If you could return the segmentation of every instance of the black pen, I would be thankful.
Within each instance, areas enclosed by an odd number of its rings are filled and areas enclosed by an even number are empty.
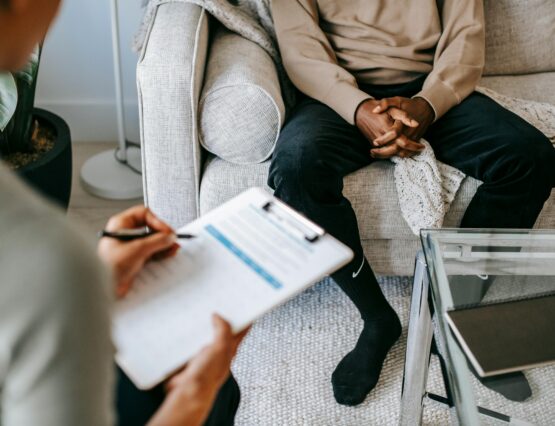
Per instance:
[[[144,228],[138,228],[136,229],[123,229],[116,231],[111,231],[103,230],[99,232],[99,238],[105,237],[112,238],[122,241],[129,241],[142,238],[146,238],[158,232],[154,231],[148,230]],[[182,233],[177,233],[176,236],[177,239],[192,239],[196,237],[190,234]]]

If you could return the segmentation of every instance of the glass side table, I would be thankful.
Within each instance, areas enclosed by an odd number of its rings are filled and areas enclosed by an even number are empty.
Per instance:
[[[400,425],[415,425],[421,423],[424,400],[427,396],[426,387],[432,342],[434,331],[432,323],[432,312],[436,312],[435,319],[437,343],[441,350],[444,362],[446,387],[450,401],[456,410],[451,410],[453,423],[464,425],[497,424],[541,425],[555,425],[555,365],[531,369],[525,372],[533,395],[522,402],[511,401],[485,387],[471,372],[466,357],[452,334],[445,317],[446,311],[463,305],[523,299],[555,291],[555,231],[529,230],[483,230],[444,229],[422,231],[421,236],[423,251],[417,255],[410,313],[401,406]]]

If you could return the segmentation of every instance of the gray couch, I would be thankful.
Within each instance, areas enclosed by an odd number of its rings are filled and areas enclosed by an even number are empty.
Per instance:
[[[218,42],[218,47],[212,45],[216,23],[198,6],[177,2],[169,2],[159,6],[139,61],[137,73],[140,107],[145,197],[146,203],[174,226],[183,225],[251,186],[266,186],[272,138],[276,137],[283,119],[283,102],[275,89],[276,79],[275,70],[263,70],[270,58],[260,49],[230,38]],[[555,104],[555,3],[551,0],[490,0],[485,2],[487,42],[486,67],[481,84],[507,95]],[[364,249],[376,272],[385,275],[410,275],[419,241],[402,219],[393,179],[393,165],[388,162],[378,162],[345,178],[345,192],[357,212]],[[457,226],[479,182],[467,177],[445,221],[445,226]],[[541,228],[555,228],[555,191],[545,206],[535,227]],[[251,51],[255,58],[246,56],[227,68],[221,52],[233,50],[233,43],[238,43],[235,52]],[[222,122],[209,122],[219,115],[209,110],[223,104],[230,106],[234,113]],[[226,96],[225,89],[238,88],[244,96],[241,105],[233,105],[234,97]],[[226,139],[244,139],[245,145],[225,145]],[[204,139],[214,140],[209,152],[202,147],[212,143]],[[204,93],[208,83],[212,87],[209,94]],[[258,119],[260,123],[259,131],[254,127]]]

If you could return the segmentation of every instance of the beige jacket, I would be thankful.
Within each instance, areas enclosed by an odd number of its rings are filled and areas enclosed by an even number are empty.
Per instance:
[[[299,90],[331,107],[352,125],[358,104],[372,96],[359,89],[357,83],[380,84],[391,84],[407,82],[424,74],[428,75],[421,92],[416,95],[425,98],[433,107],[437,119],[471,93],[480,79],[484,63],[485,42],[483,0],[272,0],[272,11],[279,45],[287,73]]]

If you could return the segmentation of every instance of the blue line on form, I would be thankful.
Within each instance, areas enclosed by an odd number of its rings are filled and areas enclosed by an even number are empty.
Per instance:
[[[205,226],[206,231],[230,251],[234,254],[276,290],[281,289],[283,286],[277,279],[270,274],[234,244],[212,225]]]

